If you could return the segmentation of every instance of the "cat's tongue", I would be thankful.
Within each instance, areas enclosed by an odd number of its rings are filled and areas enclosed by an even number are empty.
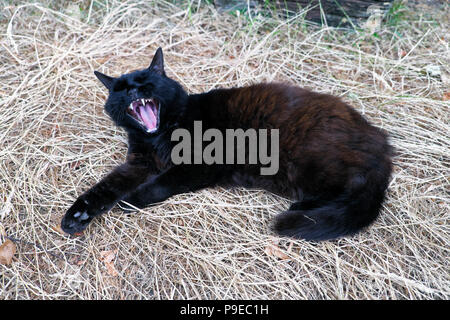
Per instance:
[[[149,103],[146,104],[146,105],[139,108],[139,112],[142,119],[144,123],[148,130],[153,130],[155,129],[157,124],[157,120],[155,115]]]

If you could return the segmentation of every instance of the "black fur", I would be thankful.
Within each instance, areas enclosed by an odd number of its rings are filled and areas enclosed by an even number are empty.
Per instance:
[[[280,235],[311,240],[325,240],[353,234],[372,223],[379,214],[391,172],[391,149],[383,132],[370,124],[356,111],[336,97],[317,93],[290,85],[271,83],[238,88],[213,90],[207,93],[188,95],[178,83],[165,75],[162,50],[158,49],[149,68],[114,78],[95,72],[96,75],[110,92],[104,108],[115,123],[127,130],[129,147],[127,161],[86,192],[70,207],[62,221],[62,229],[71,234],[83,231],[93,218],[109,210],[118,202],[122,200],[140,208],[162,201],[174,195],[215,186],[239,186],[264,188],[272,192],[289,197],[295,201],[287,211],[277,216],[272,226],[274,231]],[[171,151],[176,142],[171,142],[171,133],[178,128],[185,128],[192,132],[195,120],[202,121],[203,129],[216,128],[223,132],[228,128],[280,129],[279,170],[274,176],[260,176],[260,165],[192,164],[173,165],[170,157]],[[160,102],[159,126],[156,132],[148,133],[125,111],[132,101],[141,98],[153,98]]]

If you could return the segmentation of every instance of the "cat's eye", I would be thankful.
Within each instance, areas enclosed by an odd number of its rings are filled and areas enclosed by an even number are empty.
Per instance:
[[[154,87],[153,83],[148,83],[146,84],[145,85],[145,89],[150,90],[154,88]]]
[[[137,83],[142,84],[146,81],[146,77],[144,76],[136,76],[138,77],[134,77],[136,78],[134,79]]]
[[[114,91],[122,91],[126,89],[127,89],[128,85],[126,82],[122,81],[118,81],[114,86]]]

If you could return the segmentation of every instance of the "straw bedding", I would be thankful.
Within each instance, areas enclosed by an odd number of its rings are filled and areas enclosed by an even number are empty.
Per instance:
[[[404,18],[393,25],[385,24],[374,34],[365,28],[347,31],[310,25],[302,20],[302,14],[279,20],[276,15],[220,14],[210,4],[197,2],[121,1],[78,1],[75,5],[56,1],[19,5],[11,1],[0,4],[0,242],[13,241],[17,250],[10,265],[0,265],[0,299],[413,299],[446,299],[450,298],[448,253],[449,243],[449,140],[449,89],[448,7],[418,15],[406,6]],[[126,139],[123,131],[114,127],[102,108],[107,93],[92,73],[95,69],[113,76],[147,66],[158,46],[164,48],[167,73],[192,93],[265,81],[285,81],[343,97],[373,123],[389,132],[396,152],[394,173],[380,218],[370,228],[354,237],[319,243],[276,238],[267,227],[274,216],[289,206],[289,201],[261,190],[226,190],[220,188],[180,195],[135,214],[125,215],[117,208],[93,222],[82,237],[70,238],[58,229],[60,219],[76,197],[125,159]]]

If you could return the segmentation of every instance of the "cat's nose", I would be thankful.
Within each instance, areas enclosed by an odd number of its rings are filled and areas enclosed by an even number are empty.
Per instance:
[[[134,100],[138,99],[138,90],[137,88],[133,88],[129,90],[128,89],[128,93],[130,97]]]

